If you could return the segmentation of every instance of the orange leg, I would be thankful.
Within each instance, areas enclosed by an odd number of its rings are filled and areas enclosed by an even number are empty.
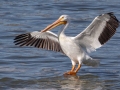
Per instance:
[[[63,75],[76,75],[76,74],[79,70],[81,66],[81,64],[78,64],[78,66],[75,70],[75,65],[71,67],[73,68],[68,72],[67,72]]]
[[[76,65],[72,65],[71,73],[73,70],[74,72],[75,66]]]
[[[81,64],[78,64],[78,66],[75,71],[77,73],[81,67]]]
[[[74,73],[75,68],[75,64],[74,66],[73,64],[71,70],[63,74],[66,75],[72,75],[70,74]]]

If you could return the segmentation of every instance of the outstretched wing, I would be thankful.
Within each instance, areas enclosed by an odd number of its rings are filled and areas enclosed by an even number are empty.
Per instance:
[[[63,53],[63,52],[60,45],[58,40],[58,36],[56,34],[49,31],[45,32],[42,32],[42,33],[38,31],[34,31],[34,32],[23,34],[16,36],[14,40],[16,41],[14,41],[15,45],[24,46],[33,46],[38,48],[42,48],[45,49],[59,52]]]
[[[105,13],[107,14],[103,14],[96,17],[92,22],[84,31],[79,34],[74,38],[73,38],[75,41],[77,43],[81,46],[87,50],[87,52],[89,52],[93,51],[98,48],[100,47],[105,43],[115,34],[116,28],[118,28],[119,24],[119,22],[116,17],[115,17],[113,13]]]

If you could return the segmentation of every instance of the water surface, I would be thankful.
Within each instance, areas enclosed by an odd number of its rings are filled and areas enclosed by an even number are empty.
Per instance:
[[[114,12],[120,21],[120,14],[119,10],[120,6],[120,0],[90,0],[86,1],[82,0],[51,0],[47,1],[43,0],[1,0],[0,5],[0,90],[57,90],[119,90],[120,88],[120,52],[119,54],[120,48],[120,28],[118,28],[116,33],[109,42],[108,42],[101,48],[91,54],[93,58],[100,60],[101,64],[97,67],[92,67],[83,65],[81,69],[76,76],[69,76],[63,77],[63,73],[71,68],[71,62],[69,58],[65,56],[60,53],[53,52],[31,47],[20,47],[14,45],[13,40],[16,35],[37,30],[41,30],[49,24],[56,20],[59,16],[63,14],[67,14],[71,16],[72,20],[70,25],[66,31],[66,35],[75,36],[90,24],[90,23],[97,15],[108,12]],[[59,27],[53,30],[56,33],[62,28]]]

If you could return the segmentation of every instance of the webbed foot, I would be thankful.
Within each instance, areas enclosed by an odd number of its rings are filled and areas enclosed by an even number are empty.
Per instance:
[[[64,73],[64,75],[76,75],[76,72],[72,71],[71,71]]]

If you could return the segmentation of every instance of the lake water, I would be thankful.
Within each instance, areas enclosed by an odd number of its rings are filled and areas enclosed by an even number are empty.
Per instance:
[[[0,90],[120,90],[120,28],[118,28],[116,34],[102,47],[95,52],[89,55],[94,58],[100,60],[100,65],[97,67],[92,67],[83,65],[80,70],[76,76],[63,76],[63,73],[71,69],[71,62],[69,58],[59,53],[54,52],[36,48],[32,47],[23,47],[15,46],[13,42],[16,35],[37,30],[41,30],[49,24],[56,20],[59,16],[63,14],[67,14],[71,16],[72,20],[70,25],[66,33],[68,35],[74,36],[81,32],[84,28],[88,26],[90,23],[97,15],[108,12],[113,12],[120,21],[120,0],[87,0],[89,1],[81,0],[1,0],[0,3]],[[55,29],[54,28],[53,32],[57,33],[60,28],[59,27]]]

